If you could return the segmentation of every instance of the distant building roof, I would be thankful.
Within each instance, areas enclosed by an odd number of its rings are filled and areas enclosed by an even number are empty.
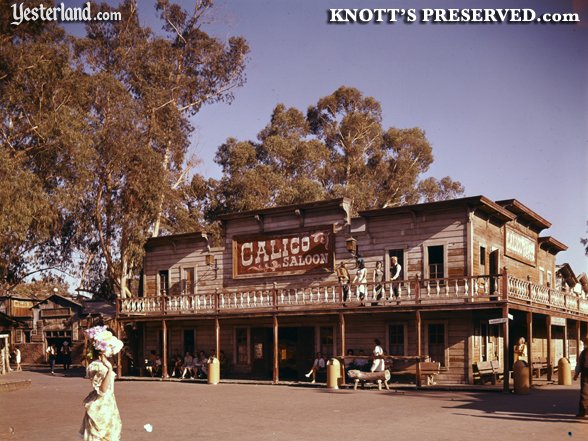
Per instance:
[[[113,303],[106,301],[85,301],[83,307],[83,315],[94,316],[101,316],[107,318],[115,316],[116,312],[116,307]]]

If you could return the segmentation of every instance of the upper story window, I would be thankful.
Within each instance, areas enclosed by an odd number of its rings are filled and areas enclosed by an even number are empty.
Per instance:
[[[182,277],[183,286],[182,288],[183,294],[191,295],[195,293],[195,287],[196,283],[195,276],[195,268],[184,268],[183,271],[183,279]]]
[[[434,246],[428,246],[427,250],[429,278],[433,279],[436,278],[444,278],[445,270],[444,245],[436,245]]]
[[[158,272],[158,295],[164,296],[168,294],[169,290],[169,271],[167,270],[162,270]]]

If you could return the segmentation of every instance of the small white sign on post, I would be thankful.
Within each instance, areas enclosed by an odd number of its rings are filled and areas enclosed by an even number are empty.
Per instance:
[[[551,325],[556,326],[566,326],[566,320],[565,318],[557,317],[552,317],[551,320]]]
[[[491,319],[489,320],[489,324],[497,324],[509,322],[507,321],[510,319],[506,318],[498,318],[496,319]]]

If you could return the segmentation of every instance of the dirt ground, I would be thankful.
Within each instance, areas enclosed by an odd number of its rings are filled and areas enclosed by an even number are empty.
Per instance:
[[[190,383],[151,381],[121,381],[116,383],[116,395],[123,423],[123,441],[162,440],[166,441],[196,439],[255,441],[336,439],[343,440],[380,441],[390,439],[415,440],[472,440],[496,438],[539,440],[588,439],[588,420],[575,419],[579,394],[579,382],[569,387],[552,385],[534,389],[528,396],[488,392],[428,391],[328,390],[323,387],[302,387],[244,384],[225,384],[213,385]],[[0,440],[47,441],[75,440],[83,415],[82,400],[90,390],[89,381],[82,378],[79,371],[67,377],[60,372],[53,377],[46,371],[26,371],[9,374],[0,381],[32,380],[32,387],[0,394]],[[146,423],[153,427],[152,433],[145,430]]]

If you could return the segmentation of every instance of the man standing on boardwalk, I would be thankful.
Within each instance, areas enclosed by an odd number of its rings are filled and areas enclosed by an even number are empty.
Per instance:
[[[581,386],[580,393],[579,408],[577,417],[585,418],[587,416],[588,406],[588,336],[583,338],[584,348],[580,355],[575,369],[574,380],[577,380],[579,375]]]

